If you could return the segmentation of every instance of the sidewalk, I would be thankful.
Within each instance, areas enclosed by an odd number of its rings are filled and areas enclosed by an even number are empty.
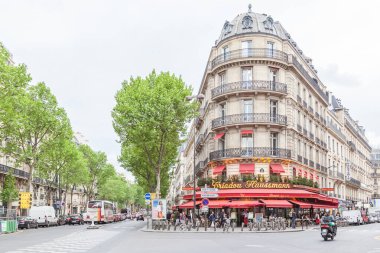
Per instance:
[[[295,228],[297,229],[288,228],[285,230],[273,230],[275,231],[269,230],[265,231],[265,230],[256,231],[256,230],[249,231],[249,229],[245,227],[242,232],[240,227],[236,227],[233,232],[231,228],[227,231],[223,231],[223,229],[221,228],[217,228],[215,232],[213,228],[207,228],[206,232],[204,227],[200,227],[198,232],[196,229],[191,229],[190,231],[186,230],[182,231],[178,228],[175,232],[173,227],[171,227],[169,232],[167,229],[163,230],[155,230],[144,227],[144,228],[140,229],[140,231],[145,232],[169,233],[281,233],[300,232],[314,229],[314,227],[309,227],[307,230],[305,227],[303,231],[302,228]]]

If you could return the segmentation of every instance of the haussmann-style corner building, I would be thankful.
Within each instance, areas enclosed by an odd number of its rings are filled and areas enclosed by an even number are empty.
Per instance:
[[[219,188],[218,197],[210,199],[209,208],[221,208],[238,213],[247,208],[254,212],[268,214],[286,215],[291,209],[306,212],[314,212],[320,209],[328,209],[334,212],[356,208],[368,208],[371,200],[373,180],[370,176],[372,171],[370,156],[371,150],[363,127],[349,115],[348,109],[341,104],[340,100],[327,91],[326,87],[318,77],[311,58],[307,57],[283,26],[269,15],[252,12],[251,5],[247,13],[240,14],[231,21],[225,21],[220,35],[211,50],[199,91],[205,97],[202,102],[199,116],[194,121],[189,133],[187,145],[182,151],[178,166],[181,177],[173,176],[172,183],[173,192],[180,192],[180,196],[173,194],[173,207],[189,211],[193,206],[192,196],[193,170],[196,169],[197,190],[196,195],[197,207],[201,207],[201,188],[206,184],[210,187]],[[195,164],[192,163],[195,144]]]

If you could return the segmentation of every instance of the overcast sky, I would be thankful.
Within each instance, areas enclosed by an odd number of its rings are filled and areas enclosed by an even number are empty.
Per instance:
[[[373,0],[351,1],[257,0],[253,1],[223,0],[160,1],[72,0],[47,0],[43,1],[27,0],[0,0],[0,39],[13,55],[16,63],[25,63],[28,67],[34,82],[45,81],[69,115],[74,129],[84,134],[93,148],[106,152],[110,161],[118,168],[117,157],[121,151],[112,126],[111,111],[114,105],[114,95],[121,86],[121,82],[131,76],[146,75],[153,69],[160,71],[169,71],[182,76],[185,82],[198,89],[211,47],[219,36],[225,20],[231,20],[240,13],[246,12],[251,2],[253,12],[266,13],[282,24],[306,55],[311,57],[322,81],[337,97],[341,98],[344,106],[350,109],[351,116],[367,129],[367,135],[372,145],[380,146],[380,78],[379,71],[380,51],[378,46],[380,40],[379,19],[380,1]]]

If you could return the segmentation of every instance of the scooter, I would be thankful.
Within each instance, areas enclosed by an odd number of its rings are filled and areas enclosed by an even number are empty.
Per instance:
[[[326,240],[327,242],[328,238],[332,238],[330,239],[333,240],[337,233],[337,229],[334,222],[328,222],[330,223],[321,224],[321,235],[323,238],[325,242]]]

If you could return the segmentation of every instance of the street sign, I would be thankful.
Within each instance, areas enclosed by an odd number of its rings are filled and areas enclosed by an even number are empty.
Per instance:
[[[145,196],[145,200],[150,200],[151,198],[151,194],[150,193],[146,193]]]
[[[218,196],[218,194],[201,194],[201,197],[204,198],[217,198]]]
[[[208,206],[204,206],[200,209],[202,210],[200,211],[205,213],[209,211],[209,207]]]
[[[202,200],[202,205],[204,206],[208,206],[209,202],[210,201],[206,198]]]
[[[201,191],[204,192],[218,192],[219,189],[217,188],[201,188]]]
[[[30,192],[19,192],[19,207],[22,209],[27,209],[31,208],[32,200],[32,196]]]

